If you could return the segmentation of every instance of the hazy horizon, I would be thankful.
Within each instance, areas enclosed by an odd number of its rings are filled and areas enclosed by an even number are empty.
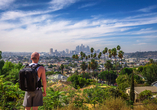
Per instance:
[[[43,0],[0,0],[0,51],[5,52],[48,52],[50,48],[60,51],[67,49],[74,50],[77,45],[83,44],[86,46],[92,47],[97,50],[98,49],[102,50],[107,46],[110,50],[120,44],[122,50],[126,53],[132,52],[143,51],[157,51],[157,0],[129,0],[125,1],[121,0]]]

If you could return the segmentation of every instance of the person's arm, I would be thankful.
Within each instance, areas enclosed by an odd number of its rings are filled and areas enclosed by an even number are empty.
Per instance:
[[[46,96],[46,85],[47,87],[46,81],[45,68],[41,66],[38,71],[39,71],[41,79],[42,79],[43,90],[44,90],[43,96]]]

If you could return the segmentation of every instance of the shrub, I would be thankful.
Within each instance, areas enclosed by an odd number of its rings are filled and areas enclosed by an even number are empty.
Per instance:
[[[71,81],[72,82],[72,86],[76,89],[81,88],[90,84],[91,84],[92,80],[83,78],[81,76],[77,75],[73,75],[67,79],[67,81]]]
[[[110,110],[125,110],[123,109],[128,110],[129,110],[129,108],[126,103],[125,100],[124,100],[120,98],[109,98],[105,100],[105,106]]]
[[[142,92],[139,94],[139,99],[142,101],[146,99],[150,99],[152,95],[152,92],[150,90],[146,90]]]

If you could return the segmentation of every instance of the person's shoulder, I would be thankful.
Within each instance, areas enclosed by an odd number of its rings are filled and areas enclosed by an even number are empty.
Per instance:
[[[39,64],[40,65],[39,68],[41,70],[45,70],[44,66]]]

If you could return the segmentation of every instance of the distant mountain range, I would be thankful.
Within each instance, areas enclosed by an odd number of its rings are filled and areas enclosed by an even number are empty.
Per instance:
[[[157,59],[157,51],[149,51],[147,52],[141,52],[129,53],[125,53],[125,55],[129,55],[127,56],[134,58],[132,57],[137,58],[146,58]]]

